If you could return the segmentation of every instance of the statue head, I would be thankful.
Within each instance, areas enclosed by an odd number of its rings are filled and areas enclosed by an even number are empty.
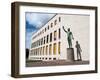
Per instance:
[[[70,28],[68,28],[68,31],[70,31]]]
[[[76,44],[78,44],[78,41],[76,41]]]

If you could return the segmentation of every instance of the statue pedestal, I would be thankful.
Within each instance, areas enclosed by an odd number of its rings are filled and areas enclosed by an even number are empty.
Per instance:
[[[72,48],[67,48],[67,61],[72,62],[74,61],[74,49]]]

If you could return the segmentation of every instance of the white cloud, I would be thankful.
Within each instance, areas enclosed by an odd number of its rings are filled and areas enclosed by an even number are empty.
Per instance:
[[[56,14],[52,14],[40,13],[35,13],[29,12],[27,13],[26,14],[26,20],[30,23],[28,24],[34,25],[38,28],[39,28],[44,24]]]

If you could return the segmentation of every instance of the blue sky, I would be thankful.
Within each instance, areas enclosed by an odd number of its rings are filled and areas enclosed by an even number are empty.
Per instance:
[[[42,13],[37,13],[31,12],[27,12],[25,13],[26,23],[26,38],[25,42],[26,44],[26,48],[30,48],[31,41],[31,37],[33,33],[34,33],[46,23],[56,14]]]

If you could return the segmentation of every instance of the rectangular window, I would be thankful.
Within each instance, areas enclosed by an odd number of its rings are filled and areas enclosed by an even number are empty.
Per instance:
[[[39,54],[39,47],[38,49],[38,56]]]
[[[40,49],[40,55],[42,55],[42,46]]]
[[[40,46],[41,44],[41,38],[40,40]]]
[[[57,36],[57,31],[54,31],[54,40],[56,40]]]
[[[33,43],[33,47],[35,47],[35,43]]]
[[[34,50],[34,56],[35,54],[35,48]]]
[[[51,29],[53,27],[53,23],[51,23]]]
[[[36,50],[36,55],[39,55],[38,48]]]
[[[33,56],[35,51],[36,50],[33,50]]]
[[[58,46],[58,52],[60,55],[60,49],[61,43],[59,41]]]
[[[57,20],[55,20],[54,24],[55,22],[55,26],[57,24]]]
[[[35,54],[35,48],[34,50],[34,56]]]
[[[49,24],[48,26],[48,31],[49,29]]]
[[[33,42],[31,47],[34,48],[34,44]]]
[[[61,37],[61,31],[59,27],[58,36],[60,40]]]
[[[36,46],[36,41],[35,43],[35,48]]]
[[[50,42],[52,42],[52,33],[50,33]]]
[[[41,39],[39,40],[40,42],[40,46],[41,44]]]
[[[49,36],[48,34],[47,37],[47,41],[45,42],[49,43],[48,42],[49,38],[48,40]]]
[[[39,47],[41,42],[39,38],[39,40]]]
[[[37,53],[37,48],[36,51],[36,56],[38,52]]]
[[[50,44],[49,47],[49,55],[53,54],[52,53],[52,44]]]
[[[59,22],[61,22],[61,17],[59,17]]]
[[[53,60],[56,60],[56,58],[53,58]]]
[[[39,49],[39,55],[41,55],[40,48]]]
[[[46,33],[46,29],[45,27],[45,31]]]
[[[36,55],[36,49],[34,49],[34,55]]]
[[[51,60],[51,58],[48,59]]]
[[[43,43],[43,37],[41,40],[41,46]]]
[[[44,45],[45,43],[45,36],[44,38]]]
[[[32,55],[34,55],[34,48],[32,51]]]
[[[33,49],[33,56],[35,53],[35,49]]]
[[[31,56],[33,54],[33,50],[31,50]]]
[[[37,40],[35,43],[35,47],[37,47]]]
[[[39,48],[39,52],[41,56],[41,48]]]
[[[40,56],[40,52],[39,51],[40,51],[38,47],[38,56],[39,54]]]
[[[44,45],[42,52],[43,50],[43,56],[45,53],[44,54],[45,51],[45,47]]]
[[[39,41],[37,39],[37,46],[39,46]]]
[[[36,46],[38,46],[38,41],[36,41]]]
[[[43,28],[42,33],[44,33],[44,29]]]
[[[53,54],[56,55],[56,51],[57,47],[56,43],[54,43],[53,48]]]
[[[36,48],[35,50],[35,56],[36,54]]]
[[[34,56],[35,54],[35,48],[34,50]]]
[[[34,44],[35,48],[36,46],[36,41]]]
[[[38,46],[39,46],[39,40],[35,42],[35,47]]]
[[[34,47],[36,47],[36,42],[34,42]]]
[[[46,47],[46,56],[48,53],[48,44]]]

